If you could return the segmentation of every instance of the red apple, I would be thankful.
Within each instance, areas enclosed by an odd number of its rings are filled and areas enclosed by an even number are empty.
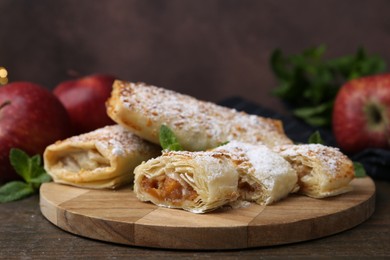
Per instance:
[[[68,137],[70,133],[70,121],[67,112],[59,100],[48,90],[39,85],[27,82],[14,82],[0,88],[0,183],[20,178],[10,166],[9,157],[9,152],[11,148],[19,148],[31,155],[42,154],[46,146],[58,140]]]
[[[75,134],[85,133],[110,124],[114,123],[108,116],[106,112],[105,102],[110,96],[115,76],[95,74],[73,80],[65,81],[56,86],[53,92],[61,101],[67,110],[75,130]]]
[[[340,90],[336,97],[333,112],[333,133],[340,148],[349,153],[354,153],[362,150],[366,148],[382,148],[386,149],[390,148],[390,74],[377,75],[364,77],[347,82]]]

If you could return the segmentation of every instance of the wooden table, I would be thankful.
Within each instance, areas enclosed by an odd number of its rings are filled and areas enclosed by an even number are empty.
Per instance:
[[[377,192],[376,197],[376,211],[367,221],[352,229],[332,236],[310,241],[280,246],[250,249],[225,251],[187,251],[155,249],[126,246],[97,241],[73,235],[58,228],[45,219],[40,212],[38,195],[19,201],[4,204],[0,204],[0,259],[41,259],[46,258],[53,259],[76,258],[112,258],[147,257],[151,258],[172,257],[197,257],[202,258],[207,257],[220,258],[229,256],[236,258],[249,258],[266,256],[284,258],[288,256],[298,257],[307,256],[315,257],[320,256],[346,256],[350,257],[375,256],[390,256],[390,182],[376,181]]]

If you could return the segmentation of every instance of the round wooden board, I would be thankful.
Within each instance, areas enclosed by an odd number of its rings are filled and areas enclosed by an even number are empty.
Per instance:
[[[40,193],[40,208],[42,213],[50,222],[66,231],[79,235],[99,240],[129,245],[163,248],[204,250],[202,249],[234,249],[277,245],[309,240],[331,235],[351,228],[361,223],[370,217],[374,211],[375,205],[375,184],[369,177],[352,180],[354,191],[339,196],[318,200],[303,196],[292,195],[281,201],[269,206],[262,206],[252,203],[249,207],[235,209],[226,207],[207,214],[195,214],[176,209],[161,208],[151,204],[138,201],[131,189],[127,187],[115,191],[111,190],[89,190],[53,183],[46,183],[41,186]]]

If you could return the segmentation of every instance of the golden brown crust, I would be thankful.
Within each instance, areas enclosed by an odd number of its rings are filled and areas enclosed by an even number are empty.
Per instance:
[[[67,184],[80,187],[93,188],[114,188],[129,183],[133,180],[133,171],[135,167],[143,161],[151,158],[160,154],[161,148],[155,145],[141,139],[123,127],[118,125],[114,125],[101,128],[91,132],[59,141],[47,147],[44,153],[44,163],[45,169],[55,182]]]
[[[271,146],[286,144],[292,144],[292,142],[284,133],[281,121],[248,114],[207,102],[198,100],[192,97],[161,88],[140,83],[124,82],[118,80],[114,82],[111,98],[106,103],[108,115],[116,122],[126,127],[141,137],[151,142],[158,144],[159,130],[161,125],[165,124],[174,132],[183,148],[190,151],[203,150],[213,148],[227,141],[236,140],[254,144],[261,143]]]
[[[269,148],[263,145],[251,145],[233,141],[214,150],[193,152],[187,151],[166,151],[160,156],[143,163],[135,169],[135,181],[134,190],[138,198],[143,201],[150,201],[157,205],[168,207],[180,208],[197,213],[207,212],[237,200],[251,202],[268,205],[284,198],[295,189],[297,180],[296,172],[283,157],[274,152]]]
[[[296,169],[298,176],[298,184],[300,187],[299,193],[316,198],[322,198],[336,195],[347,192],[351,190],[349,184],[354,177],[354,170],[352,161],[345,155],[341,153],[339,149],[318,144],[304,144],[300,145],[287,145],[276,147],[273,149],[284,157]]]
[[[160,206],[172,208],[180,208],[195,213],[204,213],[220,207],[232,201],[235,201],[239,195],[238,190],[238,173],[235,165],[227,154],[209,151],[202,152],[172,151],[170,152],[164,152],[161,156],[149,160],[140,165],[134,170],[135,176],[134,187],[134,191],[138,198],[143,201],[150,201],[155,204]]]

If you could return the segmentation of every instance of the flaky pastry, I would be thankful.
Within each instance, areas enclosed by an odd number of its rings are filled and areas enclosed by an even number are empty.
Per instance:
[[[166,125],[173,131],[184,150],[194,151],[211,149],[227,141],[235,140],[255,144],[262,143],[271,146],[293,143],[284,133],[281,121],[249,114],[217,105],[213,103],[198,100],[192,97],[169,90],[141,83],[126,82],[117,80],[113,85],[113,90],[110,98],[106,103],[108,115],[116,122],[148,141],[159,144],[159,133],[161,125]]]
[[[54,182],[72,185],[80,187],[101,189],[99,188],[115,188],[122,185],[130,183],[133,179],[133,169],[142,162],[160,154],[161,154],[161,148],[155,145],[141,139],[126,129],[119,125],[113,125],[101,128],[94,131],[69,138],[55,143],[46,148],[44,154],[44,167],[48,174],[52,176]]]
[[[315,198],[323,198],[338,195],[352,190],[349,184],[354,177],[354,169],[352,161],[337,148],[327,146],[319,144],[302,144],[298,145],[287,145],[276,147],[273,149],[291,163],[298,175],[299,193]]]

